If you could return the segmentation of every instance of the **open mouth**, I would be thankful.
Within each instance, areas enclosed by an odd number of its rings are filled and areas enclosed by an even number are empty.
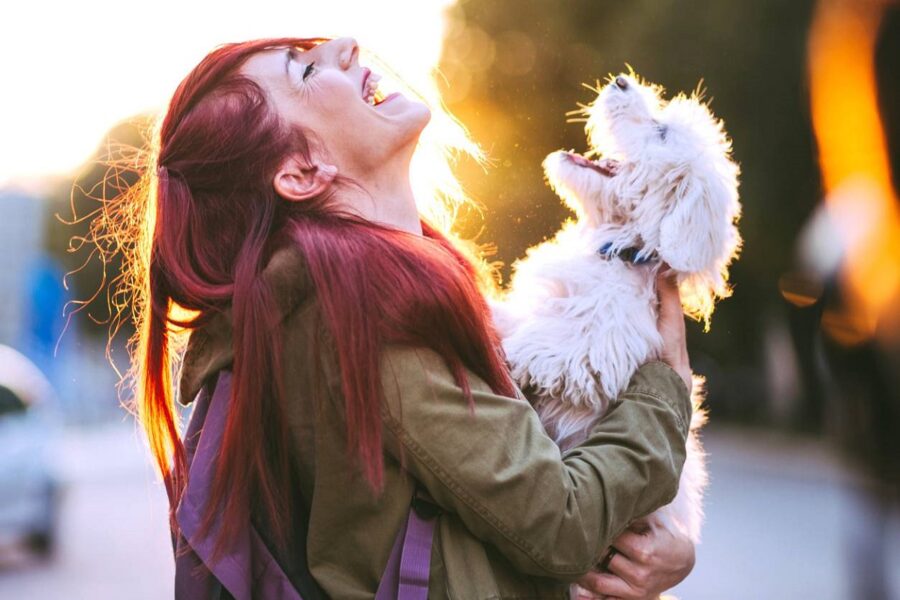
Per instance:
[[[599,160],[597,161],[592,161],[576,153],[570,152],[564,152],[566,158],[576,165],[582,167],[591,169],[607,177],[612,177],[617,173],[610,166],[610,161]]]
[[[373,74],[370,69],[365,69],[365,74],[363,78],[362,89],[362,97],[364,101],[372,107],[376,107],[386,100],[389,96],[385,96],[378,87],[378,82],[381,77],[377,74]]]

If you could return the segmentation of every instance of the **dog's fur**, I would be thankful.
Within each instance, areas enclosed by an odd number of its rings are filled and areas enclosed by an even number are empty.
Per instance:
[[[663,260],[676,272],[686,313],[709,324],[715,301],[729,295],[727,267],[740,251],[741,239],[735,224],[740,216],[737,165],[731,160],[731,146],[721,122],[715,119],[697,94],[663,101],[661,88],[643,83],[633,74],[612,79],[585,110],[590,156],[603,158],[592,162],[571,152],[550,153],[543,165],[550,184],[577,216],[577,221],[568,221],[553,239],[529,250],[526,258],[517,262],[509,291],[502,300],[493,304],[494,317],[514,377],[533,402],[546,428],[564,451],[582,441],[643,363],[659,358],[662,341],[657,329],[656,275]],[[686,459],[676,500],[654,514],[699,542],[702,515],[702,496],[707,480],[704,455],[697,433],[706,418],[701,408],[703,379],[694,377],[694,410]],[[625,248],[640,248],[638,258],[650,258],[648,263],[634,264],[614,256],[601,256],[597,250],[608,243],[612,253]]]

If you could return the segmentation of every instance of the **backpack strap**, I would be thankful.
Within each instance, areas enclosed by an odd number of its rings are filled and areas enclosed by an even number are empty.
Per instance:
[[[375,600],[427,600],[430,569],[430,562],[434,531],[441,509],[422,488],[417,485],[407,519],[396,537],[385,571],[376,593]]]
[[[198,396],[185,437],[185,446],[189,468],[189,483],[175,511],[181,535],[172,539],[176,560],[175,595],[177,599],[207,598],[222,594],[230,598],[245,599],[254,598],[303,600],[302,596],[271,554],[250,519],[241,524],[241,534],[236,544],[228,550],[224,560],[211,563],[212,544],[222,525],[220,514],[209,535],[201,539],[197,535],[202,514],[206,504],[225,426],[230,400],[231,372],[222,370],[211,385],[204,386]],[[441,509],[417,483],[408,516],[397,535],[384,573],[376,594],[376,600],[427,600],[431,552],[434,531]],[[197,578],[192,572],[203,563],[208,567],[203,577]],[[301,577],[308,576],[315,586],[309,571],[302,571]]]

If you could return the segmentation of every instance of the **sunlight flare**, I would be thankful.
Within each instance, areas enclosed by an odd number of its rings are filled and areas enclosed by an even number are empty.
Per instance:
[[[856,2],[845,0],[821,0],[815,16],[810,37],[809,56],[813,124],[818,143],[826,208],[845,254],[839,281],[848,294],[846,311],[827,315],[822,324],[834,338],[845,343],[857,343],[874,335],[881,319],[900,299],[900,223],[881,118],[879,113],[874,63],[876,39],[885,5],[881,2]]]

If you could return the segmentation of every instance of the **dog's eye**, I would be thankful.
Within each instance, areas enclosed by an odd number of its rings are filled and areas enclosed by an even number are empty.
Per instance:
[[[668,130],[668,126],[664,125],[658,124],[656,128],[659,136],[664,143],[667,138]]]

